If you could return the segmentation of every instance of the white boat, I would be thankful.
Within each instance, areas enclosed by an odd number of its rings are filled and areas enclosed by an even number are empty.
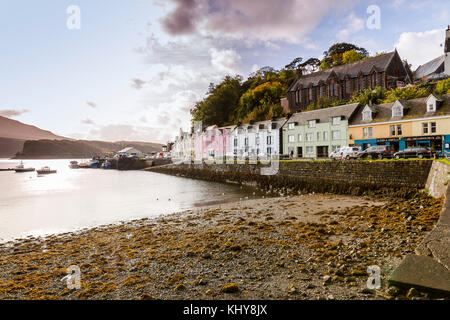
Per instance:
[[[34,172],[35,170],[35,168],[25,168],[25,167],[22,161],[21,161],[19,165],[16,166],[14,170],[15,170],[16,173],[30,172]]]
[[[79,169],[80,167],[77,161],[71,161],[69,167],[69,168],[74,169]]]
[[[39,174],[52,174],[57,173],[57,170],[51,170],[48,166],[44,166],[46,167],[42,167],[39,171],[38,169],[37,172]]]

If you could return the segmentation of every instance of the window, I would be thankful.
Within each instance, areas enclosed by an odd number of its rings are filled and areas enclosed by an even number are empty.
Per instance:
[[[267,145],[271,145],[272,143],[272,136],[267,136]]]
[[[293,135],[289,135],[288,137],[288,141],[291,142],[295,142],[295,136]]]
[[[272,153],[272,149],[273,148],[269,147],[267,149],[267,155],[271,155]]]
[[[365,138],[368,137],[372,137],[373,133],[373,128],[371,127],[366,128],[368,127],[364,128],[363,129],[363,135]]]
[[[402,135],[402,125],[397,125],[397,135],[400,135],[398,136]]]
[[[310,146],[307,146],[306,148],[306,152],[309,154],[313,154],[314,152],[314,147]]]
[[[324,86],[320,86],[319,89],[319,93],[320,97],[323,97],[324,90]]]
[[[324,141],[328,141],[328,131],[324,131],[323,134],[323,139]]]
[[[337,96],[337,85],[335,82],[333,85],[333,96]]]
[[[299,134],[298,137],[298,141],[302,141],[302,134]]]
[[[334,131],[332,131],[332,138],[333,140],[337,140],[341,138],[341,132],[338,130]]]
[[[316,120],[309,120],[308,123],[308,127],[311,128],[315,128],[316,124]]]
[[[289,123],[288,125],[288,129],[291,130],[293,130],[295,127],[295,123]]]
[[[300,91],[298,90],[296,90],[295,95],[295,102],[297,103],[301,102],[299,101]]]
[[[309,141],[313,141],[313,134],[311,133],[307,133],[306,136],[306,141],[311,142]]]
[[[237,147],[238,145],[238,140],[236,137],[234,140],[234,147]]]
[[[433,104],[432,102],[428,104],[427,112],[433,112],[435,111],[435,107],[434,102]]]
[[[350,94],[351,92],[351,84],[350,80],[346,80],[345,85],[346,94]]]
[[[313,88],[309,88],[309,100],[312,101],[313,99]]]
[[[260,138],[258,137],[256,137],[255,142],[256,145],[259,145],[260,143]]]
[[[396,130],[395,125],[391,125],[390,128],[390,134],[391,136],[395,136]]]
[[[341,117],[333,117],[332,120],[332,124],[335,125],[339,125],[341,121]]]
[[[363,121],[372,121],[372,112],[369,108],[368,110],[363,111],[362,115]]]
[[[423,134],[428,134],[428,123],[423,123],[422,128],[423,126]]]
[[[430,123],[431,125],[431,133],[436,133],[436,122],[432,122]]]
[[[249,141],[247,137],[246,139],[245,137],[244,142],[245,147],[248,147],[249,143],[248,144]]]
[[[392,116],[395,117],[403,117],[403,110],[402,106],[398,105],[394,107],[393,106]]]
[[[318,131],[316,135],[317,137],[317,141],[320,141],[321,135],[320,131],[319,133]]]
[[[359,77],[359,86],[358,88],[361,92],[363,89],[363,84],[362,77]]]

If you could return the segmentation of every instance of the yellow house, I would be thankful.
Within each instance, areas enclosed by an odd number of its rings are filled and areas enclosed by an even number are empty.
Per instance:
[[[450,95],[445,95],[438,97],[431,95],[426,98],[422,98],[409,100],[398,100],[392,103],[377,105],[373,106],[367,105],[359,111],[349,125],[349,143],[357,146],[361,146],[363,150],[372,145],[390,145],[394,151],[402,150],[407,147],[420,145],[430,147],[437,151],[443,151],[450,152]]]

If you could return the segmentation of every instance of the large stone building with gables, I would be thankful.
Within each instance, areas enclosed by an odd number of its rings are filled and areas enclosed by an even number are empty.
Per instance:
[[[290,111],[295,112],[302,111],[309,105],[318,101],[321,97],[333,100],[346,100],[351,98],[355,92],[378,86],[388,89],[396,87],[401,82],[406,83],[410,83],[412,79],[412,74],[408,67],[401,59],[396,50],[392,52],[383,54],[353,63],[339,66],[326,70],[320,71],[310,74],[302,75],[296,79],[288,89],[287,96]]]

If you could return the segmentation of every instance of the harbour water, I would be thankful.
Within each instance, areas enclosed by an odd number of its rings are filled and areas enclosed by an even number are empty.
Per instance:
[[[24,160],[25,167],[33,167],[37,169],[46,166],[58,170],[57,174],[38,176],[36,172],[18,173],[11,171],[0,172],[0,242],[31,236],[41,236],[58,233],[75,231],[80,229],[136,219],[149,218],[204,206],[235,201],[245,197],[254,198],[262,195],[253,194],[254,190],[237,186],[176,177],[143,171],[125,171],[94,169],[69,169],[69,160]],[[0,169],[15,167],[21,160],[0,160]]]

